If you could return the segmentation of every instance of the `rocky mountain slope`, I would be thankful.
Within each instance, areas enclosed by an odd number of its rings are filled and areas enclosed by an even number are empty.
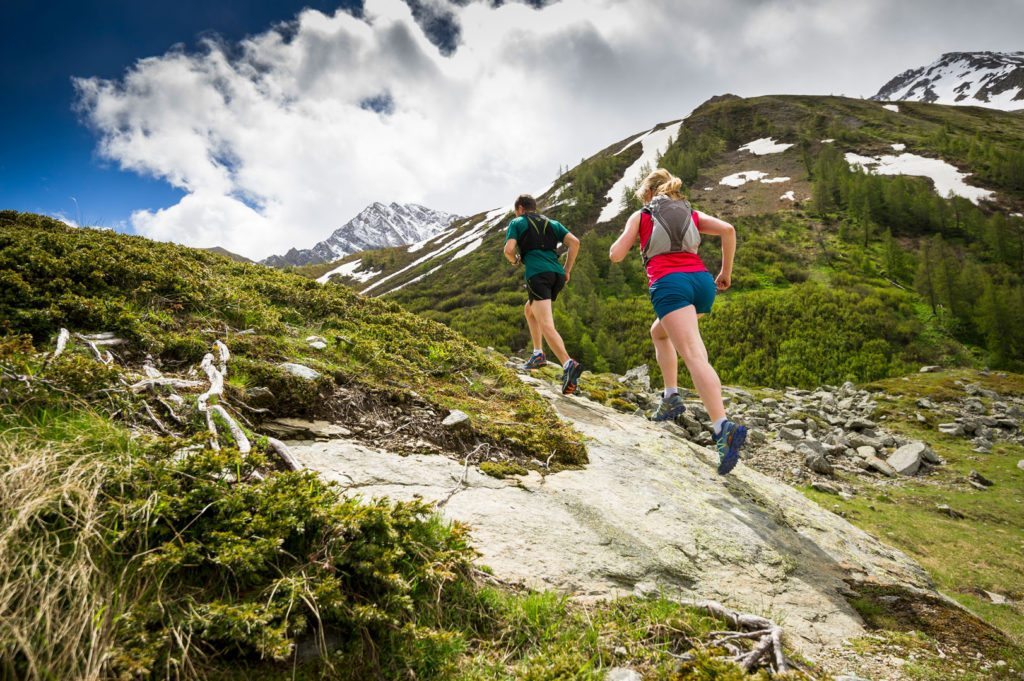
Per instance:
[[[1007,112],[909,102],[897,105],[832,97],[774,96],[749,99],[730,97],[708,101],[684,120],[665,123],[613,144],[564,174],[540,194],[541,208],[583,238],[582,253],[572,281],[556,308],[556,318],[570,351],[589,366],[621,372],[651,360],[646,328],[651,321],[639,259],[609,266],[605,252],[632,204],[626,191],[647,167],[661,163],[684,179],[688,196],[700,210],[727,218],[737,226],[740,242],[732,288],[706,320],[706,338],[727,381],[740,384],[813,386],[903,374],[921,364],[964,363],[973,352],[994,365],[1012,368],[1024,361],[1024,334],[1011,331],[1024,316],[1021,273],[1024,249],[1024,118]],[[510,205],[457,222],[450,234],[412,247],[356,253],[336,264],[307,270],[309,277],[336,270],[334,279],[366,294],[391,297],[408,308],[449,325],[478,342],[511,352],[529,341],[521,318],[521,272],[505,265],[500,253]],[[956,291],[990,292],[989,302],[978,306],[956,298]],[[716,242],[709,238],[701,252],[710,269],[717,267]],[[816,315],[824,307],[842,310],[840,314]]]
[[[507,479],[496,479],[473,471],[463,477],[461,463],[430,456],[405,457],[340,439],[293,446],[299,462],[360,493],[406,499],[417,496],[441,503],[447,517],[467,522],[484,561],[501,578],[592,597],[663,591],[698,598],[724,600],[743,610],[785,612],[795,647],[808,656],[865,633],[859,618],[847,601],[848,581],[868,581],[931,591],[930,579],[914,562],[781,484],[747,467],[724,481],[715,471],[713,453],[680,437],[677,427],[663,427],[590,401],[561,396],[542,382],[533,382],[566,421],[589,438],[590,464],[583,470],[543,476],[536,471]]]
[[[584,470],[545,474],[544,469],[495,468],[428,456],[400,456],[384,447],[362,444],[337,433],[291,442],[297,459],[355,493],[435,500],[447,517],[467,522],[482,558],[500,580],[569,592],[582,599],[658,594],[723,600],[740,608],[785,613],[791,644],[814,661],[817,672],[896,680],[923,674],[962,674],[1014,678],[1024,659],[1011,640],[1021,640],[1020,580],[1014,569],[1024,547],[991,545],[993,539],[1020,525],[1013,506],[1021,487],[1022,434],[1016,420],[1024,405],[1015,377],[981,377],[981,385],[929,372],[881,389],[824,386],[815,391],[726,390],[732,414],[755,427],[744,462],[729,479],[715,476],[704,414],[696,399],[687,400],[688,412],[675,423],[651,424],[642,405],[654,405],[647,374],[639,369],[626,376],[584,374],[585,393],[616,406],[557,394],[554,366],[524,380],[551,401],[559,415],[589,439],[590,462]],[[948,445],[945,421],[958,405],[980,400],[987,406],[957,421],[972,434],[985,462],[966,461]],[[878,540],[883,537],[926,559],[941,577],[943,590],[1005,631],[979,621],[941,594],[915,561]],[[939,383],[963,386],[961,394],[904,401],[901,394]],[[852,527],[864,521],[858,507],[888,519],[884,531],[865,533]],[[909,439],[899,423],[927,421],[926,432]],[[943,553],[940,547],[956,545],[959,559]],[[901,639],[898,632],[911,630],[918,639]],[[991,390],[1002,379],[1006,395]],[[921,489],[934,491],[919,501]]]
[[[973,105],[1008,110],[1024,109],[1024,52],[1001,53],[987,52],[956,52],[944,54],[930,65],[907,70],[884,85],[872,99],[882,101],[913,101],[952,105]]]
[[[312,265],[335,261],[349,254],[371,249],[408,245],[433,237],[448,228],[459,217],[444,212],[434,210],[415,204],[385,204],[378,202],[369,206],[358,215],[310,249],[290,249],[286,254],[270,256],[260,263],[276,267]]]

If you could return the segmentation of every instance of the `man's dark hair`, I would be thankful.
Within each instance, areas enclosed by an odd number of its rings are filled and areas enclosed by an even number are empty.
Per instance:
[[[526,212],[535,212],[537,209],[537,203],[534,197],[528,194],[523,194],[518,197],[515,202],[514,207],[518,208],[522,207]]]

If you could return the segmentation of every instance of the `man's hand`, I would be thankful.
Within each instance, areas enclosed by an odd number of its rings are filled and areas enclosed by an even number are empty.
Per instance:
[[[565,283],[568,284],[571,278],[571,270],[566,270],[565,273]]]
[[[731,283],[731,273],[727,273],[722,270],[718,275],[715,280],[716,286],[718,291],[725,291],[730,287]]]

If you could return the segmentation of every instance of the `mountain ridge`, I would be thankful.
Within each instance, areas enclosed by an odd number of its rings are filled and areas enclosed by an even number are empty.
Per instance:
[[[412,202],[407,204],[374,202],[331,234],[328,238],[307,249],[292,248],[283,255],[273,255],[261,260],[261,264],[277,267],[312,265],[333,261],[355,252],[377,248],[406,245],[434,236],[460,217],[446,212],[434,210]]]
[[[907,70],[890,80],[870,99],[878,101],[918,101],[929,103],[982,106],[1010,110],[1024,110],[1024,51],[1007,53],[987,52],[951,52],[943,54],[938,60],[928,65]]]

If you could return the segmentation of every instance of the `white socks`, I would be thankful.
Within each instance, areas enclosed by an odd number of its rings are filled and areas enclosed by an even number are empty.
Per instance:
[[[667,399],[673,395],[678,394],[678,387],[665,387],[663,393],[663,399]]]
[[[723,425],[727,419],[725,416],[714,421],[713,426],[713,431],[715,436],[720,435]]]
[[[534,355],[538,355],[543,354],[543,349],[534,348],[533,353]]]

